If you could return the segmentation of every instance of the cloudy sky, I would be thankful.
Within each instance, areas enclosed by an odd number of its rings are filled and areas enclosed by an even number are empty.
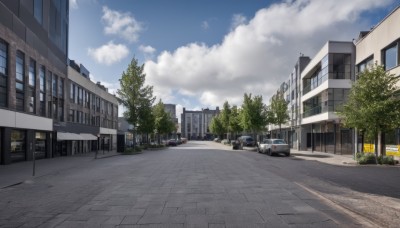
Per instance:
[[[148,84],[154,86],[154,95],[165,103],[173,103],[177,105],[177,114],[182,113],[182,108],[195,109],[221,107],[226,99],[232,104],[241,105],[244,93],[262,95],[266,103],[282,82],[288,78],[300,53],[312,58],[316,53],[328,40],[351,41],[358,36],[359,31],[368,30],[380,21],[398,5],[398,0],[287,0],[279,1],[257,0],[127,0],[70,0],[69,58],[83,64],[91,73],[91,80],[100,81],[112,92],[119,88],[119,79],[133,57],[138,59],[140,64],[144,64]]]

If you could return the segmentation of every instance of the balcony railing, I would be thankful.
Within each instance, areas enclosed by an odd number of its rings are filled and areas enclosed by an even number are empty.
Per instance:
[[[303,118],[305,118],[323,113],[330,112],[334,112],[339,111],[342,107],[344,103],[344,101],[328,101],[328,105],[321,106],[323,105],[316,106],[303,112]]]

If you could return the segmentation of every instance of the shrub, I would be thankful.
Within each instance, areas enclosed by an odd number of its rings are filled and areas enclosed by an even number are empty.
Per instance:
[[[356,158],[359,164],[376,164],[376,160],[375,155],[374,153],[357,153]]]
[[[133,149],[133,147],[125,148],[125,152],[122,154],[137,154],[141,153],[142,149],[138,146],[134,147]]]
[[[380,155],[378,158],[378,163],[380,164],[395,165],[395,161],[393,156],[384,156]]]

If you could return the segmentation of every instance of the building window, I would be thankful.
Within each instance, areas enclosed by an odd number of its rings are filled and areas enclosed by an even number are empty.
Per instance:
[[[59,78],[59,82],[58,97],[61,99],[63,99],[64,95],[64,79],[60,77]]]
[[[29,88],[29,101],[28,99],[29,103],[29,107],[28,111],[31,113],[36,113],[35,96],[35,90],[31,88]]]
[[[43,18],[43,0],[34,0],[34,4],[33,5],[34,9],[33,10],[35,19],[41,24],[42,24]]]
[[[385,67],[385,70],[390,70],[390,69],[395,67],[398,66],[399,62],[398,61],[398,45],[397,43],[383,50],[383,56],[384,60],[383,63]]]
[[[47,104],[48,112],[47,117],[52,118],[53,114],[52,116],[52,100],[53,102],[52,95],[52,72],[50,71],[48,71],[47,86]]]
[[[24,58],[25,60],[24,53],[17,51],[16,58],[16,110],[19,111],[24,111],[24,103],[25,105],[24,98],[24,78],[25,80],[24,73],[25,63]]]
[[[39,131],[35,132],[35,159],[38,159],[45,158],[46,154],[46,133],[44,132],[37,132]]]
[[[28,112],[32,113],[36,113],[36,107],[35,103],[36,95],[36,86],[35,88],[36,82],[36,62],[32,59],[30,59],[29,70],[29,87],[28,92],[29,98],[28,100],[29,104],[28,108]]]
[[[57,83],[58,79],[57,75],[53,75],[52,80],[52,93],[53,97],[57,97]]]
[[[22,161],[26,160],[26,133],[25,131],[17,130],[12,130],[11,133],[11,159],[13,162],[18,161]]]
[[[4,41],[0,39],[0,106],[4,107],[7,106],[7,79],[8,71],[7,67],[8,59],[8,46]]]
[[[71,109],[69,111],[68,121],[70,122],[74,122],[74,117],[75,119],[74,114],[75,116],[75,111]]]
[[[74,102],[74,98],[75,84],[71,82],[70,83],[70,102],[74,103],[72,102]]]
[[[45,105],[46,107],[46,100],[45,102],[46,94],[46,84],[45,71],[45,67],[43,66],[41,66],[39,70],[40,86],[40,105],[39,109],[41,117],[42,116],[46,116]]]
[[[78,97],[80,88],[77,84],[75,87],[74,96],[74,103],[78,104],[78,99],[79,101]]]
[[[35,86],[36,78],[36,62],[32,59],[30,59],[29,70],[29,86],[35,87],[33,86]]]
[[[59,121],[64,121],[64,104],[63,100],[60,99],[58,103],[59,103],[58,112],[59,112],[58,115]]]
[[[373,66],[373,56],[371,56],[369,57],[357,65],[357,73],[361,73],[362,72],[367,68],[369,68]]]

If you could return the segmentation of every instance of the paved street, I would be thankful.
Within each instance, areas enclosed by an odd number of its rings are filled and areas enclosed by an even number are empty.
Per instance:
[[[83,158],[71,168],[64,168],[29,180],[17,185],[0,189],[0,227],[6,227],[355,227],[398,226],[399,194],[399,169],[387,167],[349,167],[329,165],[313,161],[302,160],[296,157],[272,157],[248,151],[232,151],[228,147],[212,142],[191,142],[180,146],[158,151],[146,151],[142,154],[130,156],[121,155],[97,160]],[[378,212],[384,215],[379,219],[387,219],[390,223],[366,219],[369,210],[372,217]]]

